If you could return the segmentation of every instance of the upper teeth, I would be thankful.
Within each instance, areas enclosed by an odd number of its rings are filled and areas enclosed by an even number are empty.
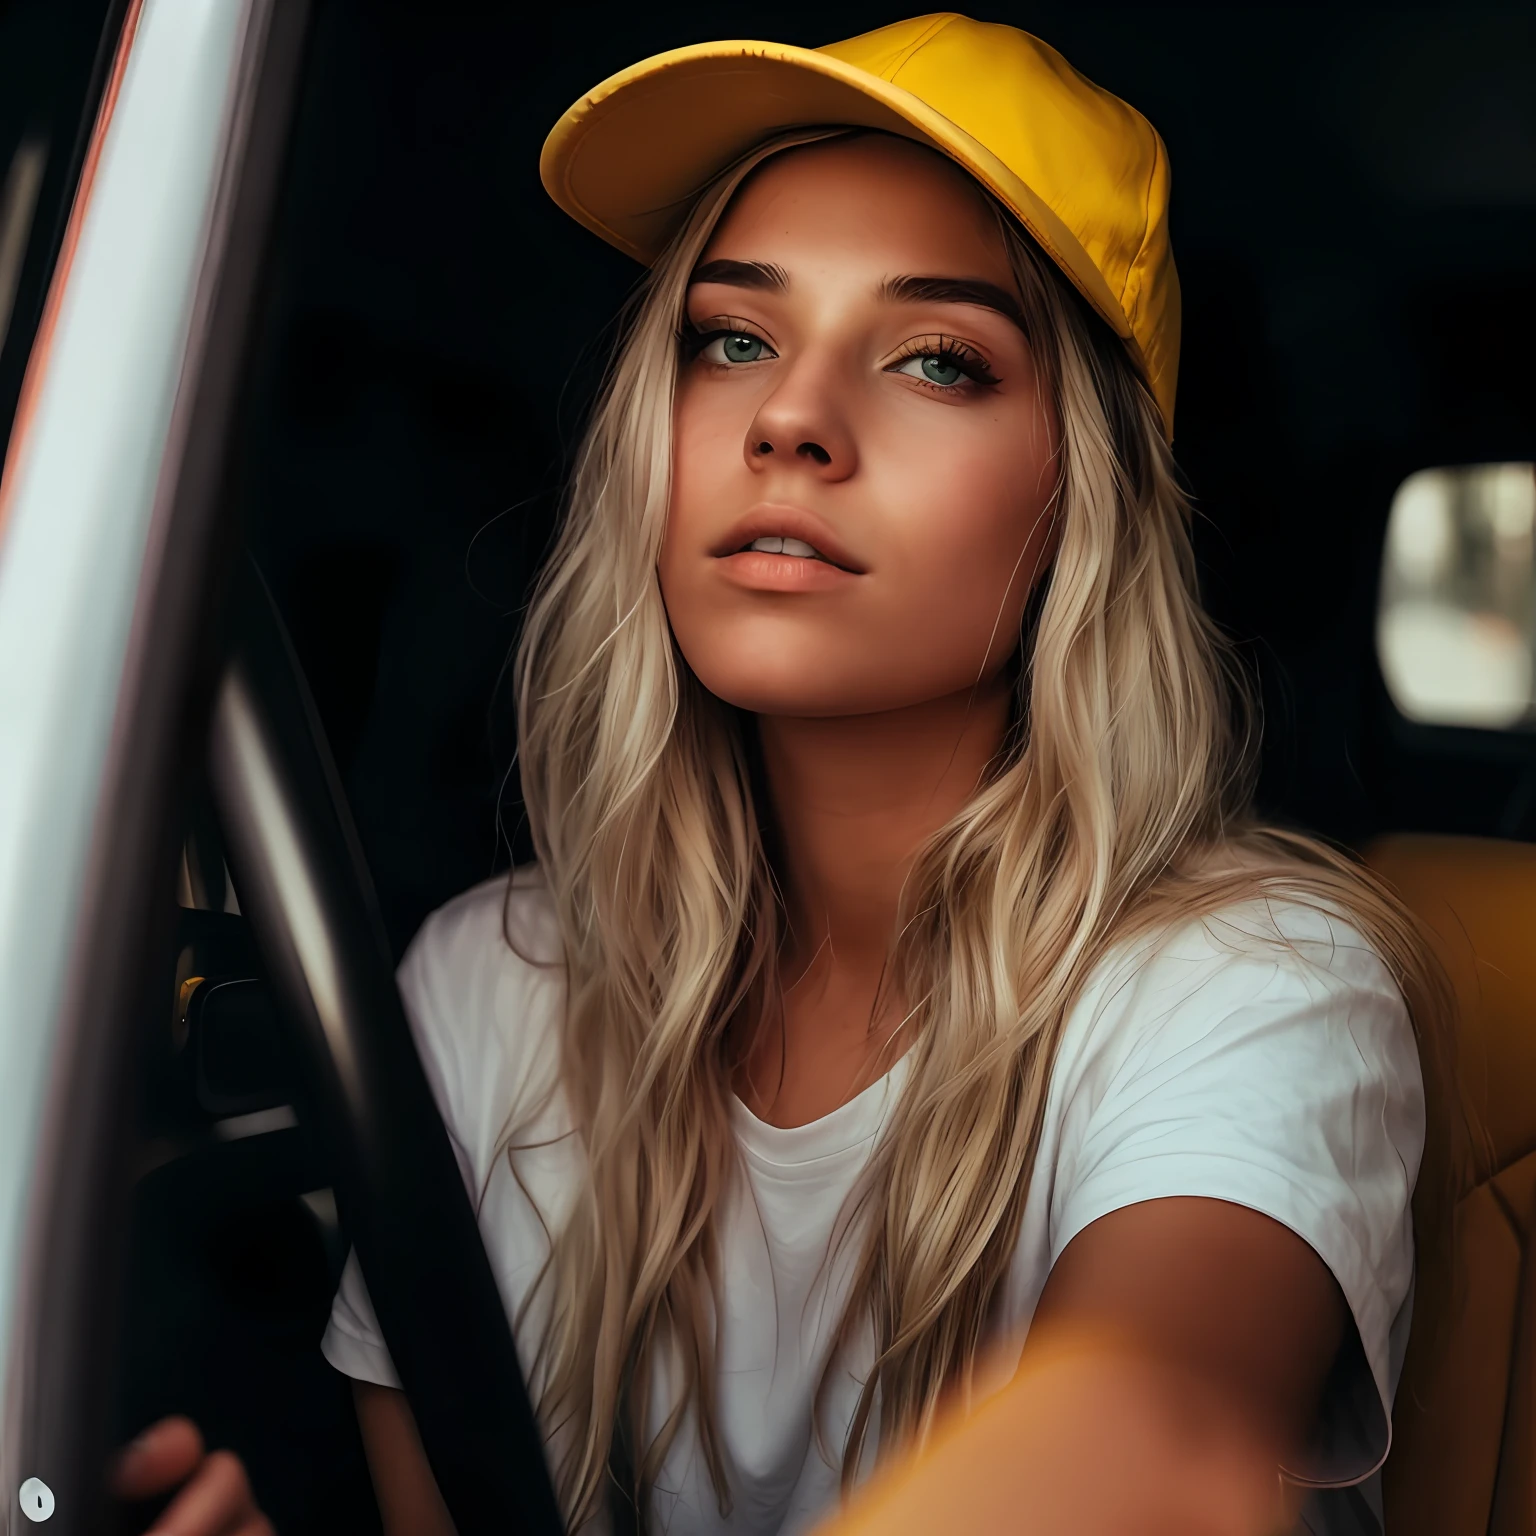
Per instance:
[[[766,536],[754,540],[748,547],[754,551],[785,554],[801,558],[818,559],[822,558],[817,550],[809,543],[790,537]]]

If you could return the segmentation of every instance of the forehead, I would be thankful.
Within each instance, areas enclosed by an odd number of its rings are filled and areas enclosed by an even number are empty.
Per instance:
[[[704,253],[706,259],[725,258],[776,262],[790,273],[807,275],[825,260],[865,268],[884,276],[906,273],[963,273],[1011,285],[1006,253],[996,220],[982,192],[968,175],[936,152],[891,135],[863,134],[798,147],[771,157],[743,183],[722,217]]]

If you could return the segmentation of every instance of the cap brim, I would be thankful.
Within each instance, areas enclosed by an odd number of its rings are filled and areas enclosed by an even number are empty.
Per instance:
[[[681,48],[647,59],[607,79],[569,109],[550,132],[540,159],[542,184],[560,207],[605,240],[649,266],[681,223],[692,199],[715,175],[773,132],[798,127],[844,125],[885,130],[929,145],[961,165],[1010,210],[1109,325],[1137,351],[1127,318],[1095,264],[1065,224],[1035,192],[977,140],[911,93],[873,74],[815,50],[759,41],[722,41]]]

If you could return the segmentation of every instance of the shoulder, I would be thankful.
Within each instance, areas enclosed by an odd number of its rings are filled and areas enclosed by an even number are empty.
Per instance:
[[[554,908],[538,866],[528,865],[473,886],[428,915],[408,948],[401,967],[402,975],[478,974],[526,965],[547,965],[560,963],[560,944]]]
[[[549,893],[537,866],[527,866],[472,887],[429,915],[408,948],[397,973],[402,1000],[422,1061],[450,1131],[474,1164],[485,1162],[508,1119],[546,1098],[558,1070],[558,1035],[564,1007],[565,977],[557,919]]]
[[[560,971],[561,949],[553,903],[536,865],[485,881],[454,898],[428,915],[406,952],[399,969],[399,984],[416,1028],[447,1027],[459,1032],[493,1022],[497,1001],[505,993],[537,988],[550,972]]]
[[[1381,956],[1344,913],[1303,899],[1270,897],[1235,904],[1196,919],[1150,931],[1112,949],[1094,970],[1071,1013],[1062,1047],[1113,1066],[1118,1074],[1208,1052],[1229,1053],[1245,1043],[1301,1064],[1296,1053],[1309,1047],[1329,1054],[1349,1044],[1416,1070],[1416,1048],[1402,995]]]
[[[1227,1161],[1260,1159],[1313,1169],[1359,1169],[1374,1157],[1387,1183],[1411,1189],[1424,1143],[1424,1100],[1416,1040],[1403,998],[1382,958],[1343,914],[1301,901],[1269,899],[1243,903],[1120,946],[1097,968],[1066,1022],[1052,1076],[1050,1114],[1061,1130],[1061,1153],[1082,1172],[1100,1162],[1191,1153]]]

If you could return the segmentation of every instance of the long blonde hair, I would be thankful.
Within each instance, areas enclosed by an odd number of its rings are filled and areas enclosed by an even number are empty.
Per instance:
[[[887,970],[910,1021],[910,1074],[862,1185],[857,1257],[838,1343],[873,1324],[878,1353],[841,1452],[845,1484],[860,1465],[878,1397],[880,1450],[924,1436],[942,1394],[967,1384],[1017,1241],[1055,1048],[1070,1007],[1096,965],[1119,941],[1276,891],[1345,913],[1391,969],[1430,1054],[1438,1060],[1447,995],[1411,919],[1366,872],[1314,839],[1258,824],[1249,811],[1251,742],[1240,679],[1196,596],[1188,500],[1178,483],[1153,400],[1121,345],[995,203],[1023,302],[1029,340],[1060,420],[1059,546],[1020,642],[1014,729],[986,784],[916,855]],[[766,156],[826,135],[812,131],[770,140],[710,183],[641,287],[575,467],[565,521],[529,612],[516,667],[522,787],[535,847],[558,917],[568,981],[563,1081],[591,1172],[554,1244],[544,1278],[551,1307],[537,1368],[543,1422],[567,1431],[558,1483],[573,1528],[599,1510],[615,1463],[639,1511],[677,1433],[695,1431],[724,1512],[730,1484],[715,1424],[716,1214],[737,1168],[727,1109],[750,1001],[772,993],[782,920],[740,717],[699,685],[672,640],[655,573],[668,507],[677,334],[689,275],[735,190]],[[650,1384],[663,1363],[675,1396],[662,1422],[647,1422]]]

